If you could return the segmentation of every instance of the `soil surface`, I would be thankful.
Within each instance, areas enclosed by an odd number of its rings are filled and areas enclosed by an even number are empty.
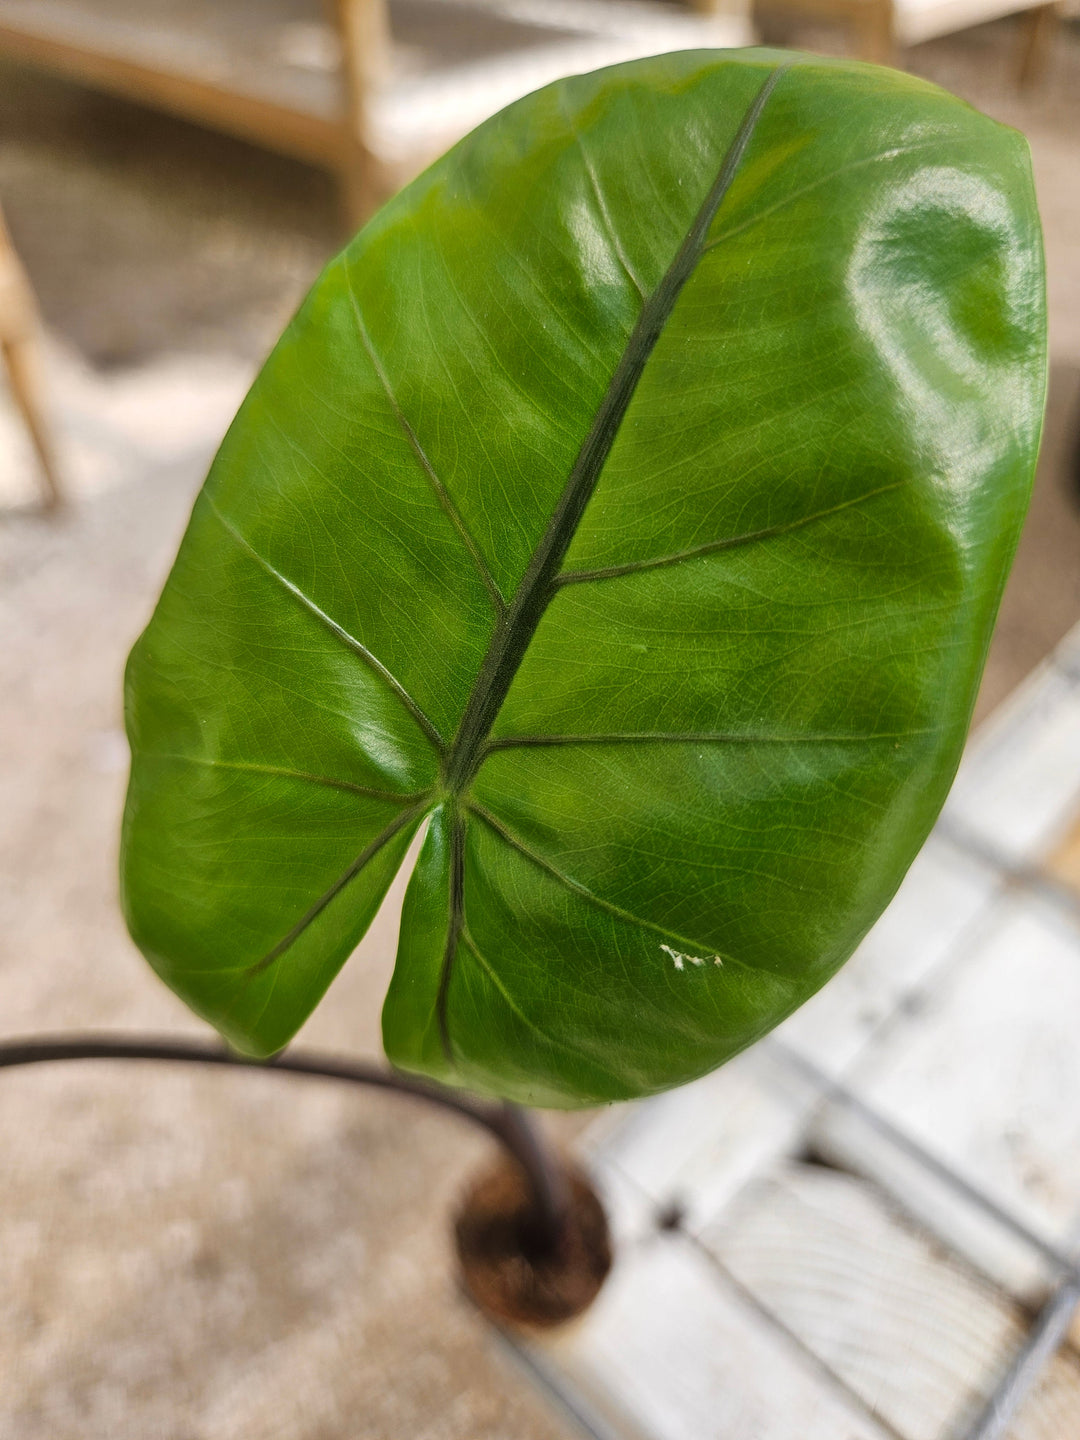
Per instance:
[[[565,1216],[553,1242],[539,1230],[530,1191],[517,1164],[505,1159],[474,1181],[455,1220],[455,1237],[466,1288],[484,1313],[504,1323],[545,1330],[582,1314],[594,1300],[612,1265],[612,1250],[604,1208],[586,1177],[576,1170],[566,1174],[568,1193]]]

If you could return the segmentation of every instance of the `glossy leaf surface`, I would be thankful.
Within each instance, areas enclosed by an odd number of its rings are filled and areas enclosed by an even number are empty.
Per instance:
[[[382,1024],[395,1064],[539,1104],[576,1104],[655,1091],[709,1071],[786,1016],[842,963],[889,899],[932,824],[955,771],[1003,582],[1026,506],[1042,416],[1045,336],[1041,246],[1025,142],[933,86],[889,70],[766,51],[673,55],[563,82],[526,99],[483,126],[389,204],[327,269],[258,378],[215,462],[158,608],[128,667],[128,722],[134,757],[123,843],[123,897],[133,935],[164,979],[243,1051],[268,1055],[290,1040],[358,941],[426,817]]]

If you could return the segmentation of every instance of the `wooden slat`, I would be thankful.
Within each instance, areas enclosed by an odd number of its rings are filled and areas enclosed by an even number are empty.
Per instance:
[[[1071,1440],[1080,1435],[1080,1359],[1073,1353],[1065,1351],[1054,1358],[1020,1410],[1008,1434],[1008,1440]]]
[[[44,504],[47,509],[54,509],[61,503],[62,493],[51,430],[46,421],[41,398],[41,380],[38,354],[39,324],[33,291],[9,237],[3,216],[0,211],[0,358],[16,405],[37,458],[42,480]]]
[[[697,1082],[646,1101],[625,1112],[621,1122],[611,1129],[606,1117],[599,1122],[603,1137],[592,1147],[603,1164],[614,1166],[658,1208],[676,1202],[682,1210],[686,1227],[692,1231],[708,1223],[749,1180],[798,1143],[805,1120],[819,1093],[761,1048],[741,1056]]]
[[[912,1000],[934,980],[935,973],[989,905],[1002,879],[996,871],[962,852],[937,835],[932,835],[912,866],[895,898],[851,959],[829,983],[782,1026],[779,1035],[831,1076],[838,1076],[848,1069],[881,1025],[904,1003]]]
[[[345,155],[340,169],[347,220],[356,227],[376,208],[385,187],[368,143],[368,94],[372,85],[385,78],[390,62],[390,31],[384,0],[336,0],[339,33],[341,37],[344,89],[343,115]]]
[[[1019,1308],[888,1205],[880,1190],[853,1176],[815,1166],[789,1164],[745,1195],[724,1223],[703,1238],[734,1276],[877,1414],[907,1440],[939,1440],[942,1435],[959,1435],[982,1407],[1024,1337],[1026,1327]]]
[[[1079,817],[1070,830],[1052,854],[1046,866],[1049,873],[1080,892],[1080,819]]]
[[[24,63],[43,67],[85,84],[154,107],[314,163],[337,166],[347,155],[347,134],[344,121],[303,113],[261,98],[240,94],[204,80],[155,68],[141,62],[7,24],[0,24],[0,52]]]
[[[897,1201],[918,1223],[1022,1304],[1034,1311],[1046,1299],[1057,1269],[1029,1241],[1001,1223],[923,1163],[891,1142],[888,1136],[870,1125],[864,1115],[838,1104],[830,1104],[816,1120],[810,1136],[813,1149],[834,1164],[869,1179]]]
[[[622,1255],[593,1308],[577,1324],[532,1347],[546,1372],[571,1391],[585,1396],[613,1435],[658,1440],[795,1440],[887,1440],[888,1431],[879,1425],[784,1334],[771,1325],[720,1276],[703,1253],[681,1237],[659,1237]]]
[[[1068,1244],[1080,1216],[1080,1113],[1070,1099],[1080,1092],[1080,1048],[1077,1044],[1077,1018],[1080,1014],[1080,929],[1065,911],[1022,892],[1000,906],[996,925],[932,993],[919,1013],[907,1016],[849,1083],[870,1104],[1049,1240]]]
[[[1015,865],[1038,863],[1069,831],[1080,809],[1080,683],[1048,663],[1030,677],[977,733],[965,755],[943,813],[944,826],[958,828]]]

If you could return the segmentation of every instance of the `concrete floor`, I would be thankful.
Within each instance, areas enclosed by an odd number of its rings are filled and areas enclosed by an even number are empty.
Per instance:
[[[257,1075],[200,1075],[84,1068],[13,1072],[0,1083],[0,1432],[5,1440],[285,1438],[292,1440],[554,1440],[571,1432],[533,1393],[455,1291],[446,1214],[485,1146],[447,1120],[389,1098]],[[8,1035],[80,1026],[198,1031],[198,1026],[154,980],[127,940],[116,910],[114,844],[126,762],[118,731],[120,668],[167,566],[213,444],[214,406],[257,361],[340,236],[332,184],[318,173],[165,119],[5,68],[0,73],[0,197],[71,375],[83,360],[81,442],[97,456],[85,499],[55,526],[18,512],[0,526],[0,736],[0,1031]],[[1010,89],[1011,27],[1006,23],[912,52],[911,65],[1025,129],[1032,141],[1046,224],[1054,318],[1051,411],[1037,494],[986,675],[981,712],[1003,697],[1080,615],[1080,523],[1068,470],[1080,421],[1080,193],[1075,183],[1080,112],[1080,36],[1065,32],[1045,84],[1028,99]],[[378,1010],[393,952],[393,910],[377,924],[304,1034],[309,1043],[376,1053]],[[167,418],[175,357],[212,378],[189,394],[190,430],[162,438],[148,417]]]

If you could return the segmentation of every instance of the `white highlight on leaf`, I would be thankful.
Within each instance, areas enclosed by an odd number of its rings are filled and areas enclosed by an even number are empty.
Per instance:
[[[707,963],[705,958],[682,953],[665,944],[661,944],[659,948],[671,957],[675,969],[683,972],[686,962],[696,966],[701,966]],[[718,954],[712,957],[713,964],[722,967],[723,963],[722,959]]]

